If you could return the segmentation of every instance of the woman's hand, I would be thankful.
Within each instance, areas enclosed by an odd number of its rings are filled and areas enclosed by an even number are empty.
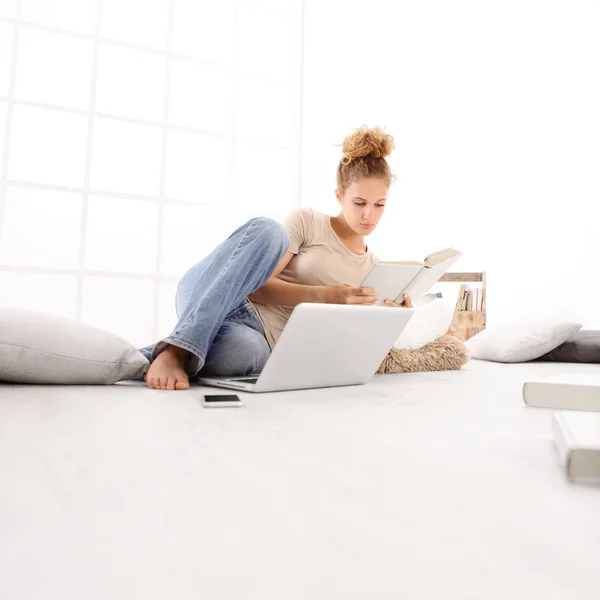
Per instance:
[[[403,303],[399,304],[387,299],[384,301],[387,306],[396,307],[413,308],[412,300],[411,297],[406,294],[403,294]]]
[[[373,295],[376,289],[364,287],[355,287],[345,284],[331,285],[324,287],[325,293],[325,299],[326,303],[339,304],[349,304],[370,306],[376,303],[379,298]]]

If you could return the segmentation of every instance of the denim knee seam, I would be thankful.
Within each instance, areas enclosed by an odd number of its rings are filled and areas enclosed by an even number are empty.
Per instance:
[[[227,270],[230,264],[234,261],[236,257],[239,253],[239,250],[252,228],[256,227],[257,222],[259,219],[259,217],[249,220],[250,227],[245,231],[243,236],[232,253],[229,259],[225,265],[222,269],[217,279],[217,282],[213,282],[215,285],[221,277]],[[179,325],[180,328],[185,327],[189,323],[191,316],[184,320],[180,320]],[[278,260],[280,260],[283,256],[287,250],[287,243],[283,252],[280,251],[278,255]],[[195,354],[197,354],[198,350],[193,350],[189,349]]]
[[[250,227],[244,233],[241,239],[232,253],[224,267],[222,269],[217,279],[217,282],[226,271],[229,266],[234,260],[237,254],[240,247],[248,234]],[[184,327],[188,324],[191,317],[191,315],[185,320],[180,320],[179,325],[180,328]],[[251,226],[254,227],[256,223],[256,219],[251,219]],[[199,351],[186,348],[195,354]]]
[[[236,257],[241,246],[251,229],[255,227],[256,223],[255,219],[250,221],[251,227],[247,228],[238,244],[232,253],[222,272],[226,270]]]

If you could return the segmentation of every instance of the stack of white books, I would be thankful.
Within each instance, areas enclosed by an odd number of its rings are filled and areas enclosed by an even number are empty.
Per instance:
[[[596,375],[563,375],[525,383],[523,389],[523,397],[526,404],[530,406],[560,409],[570,409],[556,411],[552,417],[552,431],[559,461],[568,479],[578,482],[593,483],[600,483],[600,373]]]
[[[594,483],[600,483],[600,413],[591,413],[580,411],[559,411],[554,413],[552,420],[552,427],[556,449],[560,463],[568,479],[579,482]]]
[[[523,397],[526,404],[532,406],[562,409],[574,409],[588,411],[600,411],[600,368],[598,375],[588,374],[581,374],[559,375],[525,383],[523,389]]]

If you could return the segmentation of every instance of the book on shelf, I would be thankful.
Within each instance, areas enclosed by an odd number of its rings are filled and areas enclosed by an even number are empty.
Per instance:
[[[486,290],[484,288],[476,287],[472,287],[468,284],[461,284],[458,295],[455,307],[455,311],[485,311],[485,294]]]
[[[466,286],[465,284],[461,284],[460,286],[455,308],[456,311],[460,310],[461,304],[462,304],[462,300]]]

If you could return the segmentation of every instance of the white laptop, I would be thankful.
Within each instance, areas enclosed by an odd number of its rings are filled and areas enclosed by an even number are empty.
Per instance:
[[[198,377],[197,381],[202,384],[250,392],[266,392],[364,384],[370,380],[414,313],[414,308],[405,308],[308,303],[303,303],[296,306],[268,360],[260,374],[235,377]]]

